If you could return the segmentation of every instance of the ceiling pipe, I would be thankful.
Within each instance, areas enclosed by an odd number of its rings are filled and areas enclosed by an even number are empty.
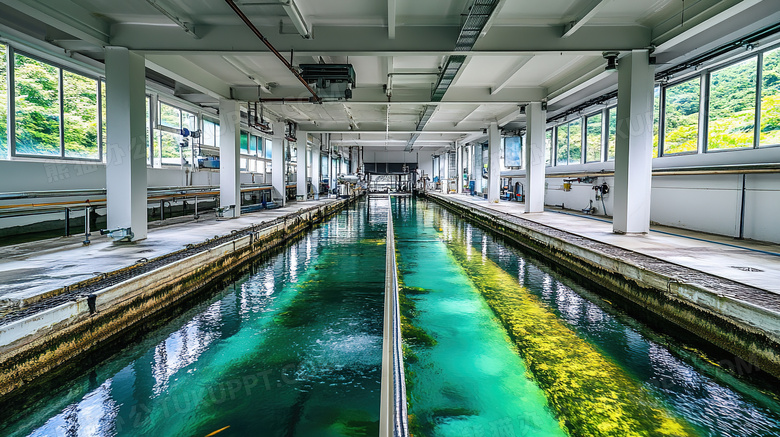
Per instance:
[[[312,95],[312,100],[317,103],[321,103],[322,100],[306,81],[287,59],[267,40],[257,28],[241,10],[235,2],[234,0],[225,0],[226,2],[231,8],[247,26],[266,46],[298,79]],[[287,99],[289,102],[291,99]]]

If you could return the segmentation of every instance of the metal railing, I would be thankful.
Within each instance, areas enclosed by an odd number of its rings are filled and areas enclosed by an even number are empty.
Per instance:
[[[388,210],[387,231],[384,314],[382,371],[381,388],[380,437],[409,437],[408,420],[402,344],[399,298],[399,292],[392,213],[392,204]],[[392,196],[387,195],[389,203]]]

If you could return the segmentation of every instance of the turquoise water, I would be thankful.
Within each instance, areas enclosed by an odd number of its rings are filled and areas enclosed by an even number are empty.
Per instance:
[[[422,201],[398,200],[395,218],[399,265],[406,285],[428,289],[428,293],[410,295],[416,306],[415,324],[426,331],[438,343],[434,346],[412,346],[418,361],[406,365],[412,374],[409,394],[411,409],[426,436],[497,435],[559,435],[562,431],[554,426],[554,414],[546,403],[532,373],[517,356],[523,356],[510,344],[502,327],[479,294],[477,285],[466,275],[452,251],[463,245],[469,259],[497,265],[519,290],[524,290],[557,318],[573,335],[586,341],[604,360],[611,363],[686,427],[690,435],[713,436],[780,436],[780,405],[776,381],[761,379],[750,380],[758,370],[734,358],[715,357],[688,344],[649,329],[588,290],[511,244],[466,222],[434,204]],[[456,405],[468,408],[461,416],[436,414],[437,410],[447,411]],[[657,431],[647,430],[647,435],[658,435]],[[570,435],[585,435],[574,429]],[[576,398],[569,405],[577,405]]]
[[[432,347],[412,347],[419,361],[407,364],[412,382],[408,394],[410,410],[420,434],[428,436],[479,436],[496,435],[519,436],[565,436],[549,408],[544,393],[527,374],[527,370],[503,328],[464,272],[453,260],[433,221],[434,215],[421,212],[412,204],[398,200],[395,228],[399,266],[405,286],[427,289],[428,293],[411,296],[419,311],[413,322],[435,337],[437,344]]]
[[[218,436],[346,436],[377,435],[379,412],[381,347],[387,201],[369,206],[365,202],[338,215],[267,261],[255,264],[252,272],[219,292],[215,296],[148,336],[143,342],[118,353],[112,360],[80,374],[13,420],[2,420],[0,435],[67,436],[203,436],[222,429]]]
[[[268,259],[254,263],[239,280],[211,292],[199,304],[99,364],[79,372],[36,399],[21,413],[0,412],[0,436],[204,436],[216,432],[215,436],[376,436],[378,430],[387,200],[366,200],[334,217]],[[416,437],[465,436],[542,436],[587,435],[564,420],[536,371],[547,364],[531,362],[485,298],[483,287],[489,280],[509,283],[555,317],[553,321],[590,349],[684,426],[688,435],[741,437],[780,435],[780,405],[775,384],[753,379],[755,370],[737,360],[720,362],[689,344],[654,331],[529,254],[428,202],[397,198],[394,210],[399,268],[407,289],[405,314],[414,325],[428,334],[432,344],[407,342],[408,398]],[[488,266],[491,278],[474,276],[474,263]],[[591,393],[571,393],[563,404],[577,408],[577,399]],[[660,435],[652,429],[642,435]]]

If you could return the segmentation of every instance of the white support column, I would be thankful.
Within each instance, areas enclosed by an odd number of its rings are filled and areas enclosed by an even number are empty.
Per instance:
[[[298,131],[296,134],[297,140],[296,144],[297,154],[297,196],[303,196],[303,200],[306,200],[308,196],[307,183],[307,179],[308,175],[307,170],[307,161],[306,156],[308,132],[302,131]]]
[[[456,176],[456,190],[457,194],[462,194],[464,181],[463,176],[463,167],[464,169],[463,161],[463,157],[464,149],[463,145],[456,144]]]
[[[532,102],[526,108],[527,124],[526,141],[524,153],[525,157],[526,173],[524,190],[525,196],[525,213],[543,212],[544,208],[545,180],[545,142],[546,112],[541,102]]]
[[[450,152],[445,152],[442,156],[443,163],[442,180],[442,194],[448,194],[450,181],[449,180],[451,177],[449,173],[449,166]]]
[[[286,176],[285,171],[284,140],[285,124],[282,122],[275,122],[273,125],[272,154],[272,184],[275,195],[274,197],[280,206],[286,206]]]
[[[321,175],[321,162],[320,147],[322,146],[316,145],[312,146],[311,162],[311,166],[312,174],[311,178],[312,182],[314,200],[319,200],[319,195]]]
[[[220,99],[219,104],[220,132],[220,208],[231,208],[224,212],[224,217],[230,217],[235,218],[240,216],[241,201],[240,180],[240,113],[239,102],[234,100]]]
[[[647,50],[635,50],[619,60],[618,75],[618,95],[616,145],[614,195],[613,229],[614,233],[649,233],[651,190],[653,123],[653,91],[654,83],[653,66],[649,64],[649,54]]]
[[[130,228],[133,235],[133,242],[147,238],[147,171],[145,85],[145,60],[143,56],[122,47],[106,47],[105,55],[107,98],[107,155],[106,174],[108,229]]]
[[[489,139],[488,148],[488,201],[492,203],[498,203],[500,198],[500,156],[501,138],[497,123],[493,121],[488,128]]]

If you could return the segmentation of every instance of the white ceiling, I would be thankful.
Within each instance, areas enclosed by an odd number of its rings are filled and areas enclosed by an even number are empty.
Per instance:
[[[292,0],[287,7],[269,0],[235,0],[237,4],[269,41],[292,63],[350,63],[355,67],[357,84],[350,102],[264,104],[271,113],[299,123],[301,130],[332,133],[342,141],[364,141],[366,146],[399,146],[409,139],[428,103],[437,108],[415,145],[438,148],[468,136],[472,139],[493,121],[511,130],[522,126],[519,104],[549,99],[551,113],[616,86],[616,75],[603,73],[603,50],[624,51],[656,45],[662,48],[660,56],[671,60],[702,48],[695,36],[717,32],[724,37],[749,30],[729,23],[771,19],[777,0],[704,0],[684,3],[678,0],[501,0],[473,50],[465,53],[466,61],[440,104],[429,100],[437,73],[453,50],[461,24],[474,0]],[[0,6],[0,33],[4,27],[14,28],[101,61],[103,45],[127,46],[146,55],[149,67],[206,95],[228,97],[232,86],[262,86],[261,98],[298,98],[310,95],[293,74],[245,26],[224,0],[58,0],[56,7],[46,0],[4,0]],[[295,7],[313,37],[304,40],[293,22]],[[183,25],[193,29],[198,39],[184,31]],[[392,88],[390,99],[382,89],[387,84]],[[584,92],[576,86],[586,81],[590,85]],[[575,30],[564,35],[571,24]]]

